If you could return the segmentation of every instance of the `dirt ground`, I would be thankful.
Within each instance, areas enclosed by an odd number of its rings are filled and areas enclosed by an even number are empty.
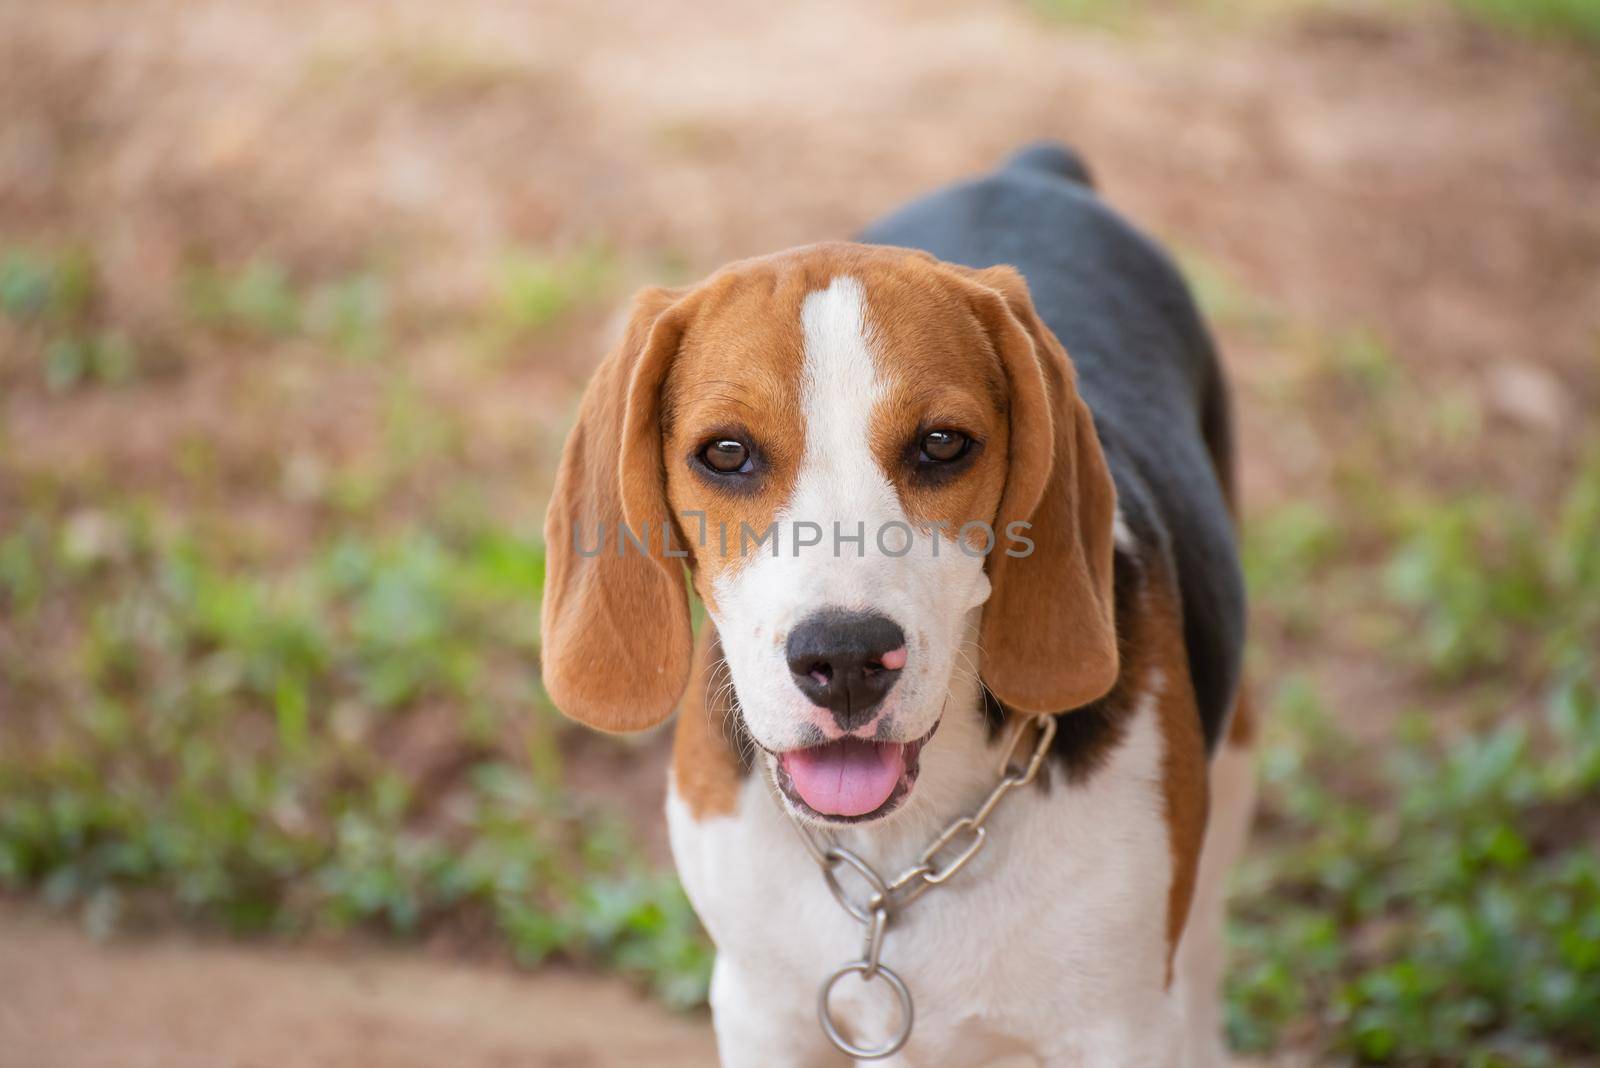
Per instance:
[[[0,360],[1,518],[29,483],[117,485],[228,513],[289,554],[315,515],[282,502],[304,442],[346,459],[378,446],[382,368],[348,366],[309,375],[319,356],[287,346],[273,361],[232,359],[180,336],[173,301],[185,259],[263,255],[312,275],[383,262],[407,315],[403,359],[432,406],[471,429],[457,462],[503,491],[506,512],[535,515],[574,390],[598,358],[618,291],[515,359],[488,364],[463,357],[459,337],[506,248],[574,249],[596,238],[619,250],[627,282],[697,275],[730,258],[848,233],[909,196],[989,165],[1021,141],[1058,136],[1082,148],[1108,198],[1148,228],[1308,330],[1372,329],[1422,378],[1462,392],[1498,444],[1471,469],[1436,472],[1445,483],[1505,482],[1534,506],[1550,499],[1600,401],[1600,87],[1589,61],[1561,47],[1508,40],[1423,6],[1403,17],[1364,5],[1244,4],[1222,21],[1165,6],[1130,29],[1096,30],[1051,23],[1020,2],[635,3],[613,0],[308,5],[275,2],[0,5],[0,232],[13,242],[93,241],[109,280],[108,313],[173,362],[169,373],[118,392],[53,397]],[[30,908],[0,910],[0,1065],[10,1068],[121,1066],[691,1065],[713,1060],[705,1019],[671,1016],[612,982],[563,972],[529,975],[367,949],[298,950],[167,937],[102,945]],[[1238,386],[1246,507],[1323,492],[1333,475],[1340,419],[1273,401],[1290,369],[1261,333],[1222,323],[1223,351]],[[1342,657],[1335,637],[1314,665],[1345,707],[1384,729],[1399,705],[1392,675]],[[216,483],[200,498],[174,475],[174,453],[197,439],[215,448]],[[652,828],[659,788],[649,761],[634,798]]]
[[[0,1067],[15,1068],[435,1068],[441,1064],[498,1068],[702,1068],[716,1064],[714,1046],[704,1014],[676,1016],[614,982],[560,971],[537,974],[426,959],[391,950],[342,947],[323,950],[297,950],[214,942],[180,936],[95,943],[78,927],[35,908],[0,906]]]

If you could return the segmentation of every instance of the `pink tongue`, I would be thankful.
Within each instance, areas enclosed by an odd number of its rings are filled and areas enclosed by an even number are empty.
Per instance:
[[[904,743],[876,743],[853,738],[847,738],[821,746],[785,752],[780,758],[793,787],[806,804],[820,814],[850,817],[868,814],[882,806],[891,796],[905,769]]]

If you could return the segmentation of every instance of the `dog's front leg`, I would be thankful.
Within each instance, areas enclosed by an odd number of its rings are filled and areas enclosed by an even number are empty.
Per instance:
[[[782,992],[753,981],[725,956],[719,955],[713,973],[710,995],[720,1059],[723,1068],[844,1068],[852,1063],[829,1044],[821,1032],[812,997],[797,999],[782,996]]]

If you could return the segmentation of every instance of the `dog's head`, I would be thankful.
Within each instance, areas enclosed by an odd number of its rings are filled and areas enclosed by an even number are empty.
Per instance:
[[[547,524],[549,562],[543,621],[543,672],[548,693],[565,714],[604,730],[649,728],[669,716],[688,684],[692,646],[686,574],[717,628],[745,729],[768,755],[789,803],[811,818],[868,819],[892,811],[915,783],[919,748],[937,727],[955,683],[975,670],[1006,707],[1049,713],[1083,705],[1109,690],[1118,671],[1111,588],[1113,490],[1092,422],[1060,344],[1037,317],[1022,278],[1008,267],[968,270],[902,249],[832,243],[734,264],[694,288],[640,293],[621,345],[603,362],[587,392],[561,463]]]

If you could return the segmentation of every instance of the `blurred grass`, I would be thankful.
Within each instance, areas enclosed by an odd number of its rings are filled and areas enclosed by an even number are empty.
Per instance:
[[[1361,593],[1387,605],[1412,630],[1373,651],[1469,695],[1471,672],[1509,671],[1511,677],[1479,682],[1490,707],[1486,726],[1448,732],[1423,699],[1407,716],[1397,739],[1373,755],[1346,735],[1315,682],[1299,676],[1282,681],[1267,717],[1263,809],[1256,850],[1239,878],[1229,999],[1231,1038],[1241,1050],[1266,1051],[1292,1039],[1375,1064],[1561,1065],[1600,1049],[1600,587],[1599,454],[1585,466],[1567,494],[1554,537],[1538,537],[1503,499],[1413,504],[1394,516],[1387,563]],[[1260,611],[1299,610],[1329,587],[1363,582],[1328,548],[1333,525],[1292,505],[1252,538],[1246,559]],[[1533,721],[1494,705],[1499,682],[1533,689],[1544,709]]]
[[[228,338],[280,339],[300,336],[323,344],[333,353],[350,359],[376,359],[388,348],[389,299],[383,279],[373,272],[361,272],[310,287],[296,287],[283,267],[269,260],[257,259],[232,269],[208,265],[192,265],[183,279],[183,304],[192,323]]]
[[[1286,413],[1345,412],[1308,429],[1332,468],[1317,490],[1247,515],[1242,546],[1258,652],[1273,647],[1276,659],[1255,672],[1270,679],[1262,762],[1262,804],[1252,851],[1236,880],[1227,993],[1229,1038],[1243,1052],[1298,1050],[1363,1064],[1509,1066],[1571,1065],[1600,1053],[1600,441],[1582,453],[1552,506],[1532,506],[1520,486],[1497,486],[1474,473],[1485,442],[1479,417],[1459,396],[1433,389],[1374,332],[1357,328],[1327,334],[1253,297],[1216,265],[1190,254],[1184,263],[1208,316],[1238,338],[1292,354],[1257,403]],[[1376,679],[1387,679],[1381,701],[1401,704],[1400,728],[1382,739],[1360,738],[1345,724],[1373,722],[1349,702]],[[1321,670],[1282,672],[1298,651]]]
[[[646,866],[620,817],[566,790],[563,730],[537,685],[537,608],[544,574],[541,544],[515,524],[447,495],[406,522],[386,513],[393,470],[456,455],[460,436],[398,363],[387,383],[382,457],[332,479],[287,472],[287,485],[316,482],[334,506],[288,558],[266,555],[227,518],[105,488],[40,492],[0,538],[0,671],[18,709],[0,753],[0,885],[81,910],[95,930],[171,915],[253,934],[361,928],[500,946],[527,966],[558,956],[636,974],[674,1005],[698,1004],[706,994],[710,949],[671,874]],[[1372,330],[1321,331],[1254,297],[1218,267],[1191,253],[1185,264],[1208,315],[1232,336],[1295,354],[1256,402],[1294,413],[1331,402],[1360,418],[1364,447],[1340,446],[1329,489],[1255,511],[1245,524],[1243,548],[1259,640],[1281,650],[1313,645],[1366,660],[1399,679],[1410,713],[1398,738],[1375,747],[1344,732],[1329,677],[1293,671],[1270,688],[1261,829],[1239,885],[1228,996],[1230,1037],[1242,1051],[1302,1050],[1372,1064],[1558,1065],[1600,1046],[1600,665],[1600,446],[1590,451],[1543,522],[1504,489],[1455,490],[1421,464],[1479,448],[1479,420],[1425,390],[1403,360]],[[364,273],[308,285],[266,261],[186,271],[179,302],[191,328],[239,344],[369,357],[388,351],[393,309],[381,277]],[[48,371],[51,345],[102,327],[91,256],[5,257],[0,302]],[[592,251],[575,259],[511,261],[476,333],[507,339],[542,334],[607,291],[611,255]]]
[[[396,311],[386,278],[372,270],[308,279],[267,258],[231,263],[193,261],[176,276],[177,368],[236,354],[246,394],[309,374],[329,380],[329,356],[373,377],[376,450],[346,454],[300,437],[291,454],[242,483],[236,443],[190,439],[172,459],[173,489],[128,491],[89,472],[34,470],[9,453],[0,539],[0,829],[0,886],[81,911],[95,931],[175,917],[244,933],[301,933],[354,927],[499,947],[530,967],[555,955],[636,974],[670,1004],[699,1004],[709,975],[709,947],[672,876],[645,861],[622,812],[580,800],[567,786],[562,724],[538,686],[537,622],[544,562],[538,537],[484,504],[462,477],[462,419],[437,405],[415,366],[395,357]],[[0,325],[16,342],[0,366],[15,389],[47,397],[129,385],[137,364],[109,373],[106,339],[132,337],[106,302],[91,249],[0,250]],[[588,304],[615,259],[596,250],[572,259],[509,259],[502,300],[485,302],[483,325],[451,323],[458,337],[488,332],[510,346]],[[289,542],[263,538],[234,504],[257,485],[300,530]],[[88,353],[63,371],[61,348]],[[264,414],[244,408],[233,421],[254,422]]]
[[[1555,38],[1572,40],[1600,48],[1600,0],[1454,0],[1463,9],[1486,23],[1520,32]]]
[[[1228,27],[1300,13],[1322,12],[1390,20],[1434,12],[1447,4],[1486,28],[1595,48],[1600,47],[1600,0],[1413,0],[1347,3],[1330,0],[1028,0],[1029,6],[1044,22],[1128,33],[1143,19],[1165,16],[1193,21],[1199,12],[1210,25]]]
[[[612,292],[618,270],[616,255],[603,245],[591,243],[569,254],[557,256],[518,253],[506,258],[502,265],[498,298],[490,328],[503,344],[548,329],[575,308],[597,305]]]
[[[1547,718],[1533,728],[1517,721],[1446,743],[1438,741],[1426,711],[1419,708],[1379,769],[1363,774],[1351,769],[1358,755],[1310,686],[1291,680],[1279,694],[1263,764],[1268,849],[1258,849],[1240,875],[1233,930],[1235,965],[1228,979],[1230,1036],[1241,1050],[1267,1050],[1294,1036],[1368,1064],[1562,1065],[1600,1046],[1600,857],[1594,849],[1600,769],[1600,707],[1592,674],[1573,672],[1551,689]]]
[[[645,868],[616,817],[579,806],[561,786],[561,761],[536,680],[537,602],[544,572],[539,543],[492,529],[335,540],[315,549],[306,563],[269,576],[256,560],[226,560],[190,531],[169,529],[142,506],[122,506],[77,513],[60,524],[32,521],[0,540],[0,601],[25,650],[47,648],[53,605],[77,600],[87,623],[79,641],[55,663],[6,662],[3,668],[24,693],[70,680],[74,691],[32,740],[0,752],[0,885],[35,888],[54,904],[82,904],[99,928],[152,903],[245,932],[367,925],[409,936],[449,922],[487,928],[525,964],[558,954],[639,972],[674,1004],[702,998],[708,953],[685,901],[668,876]],[[426,744],[404,744],[420,728]]]
[[[17,329],[42,340],[40,376],[50,393],[62,393],[88,384],[121,384],[136,376],[138,355],[124,332],[100,323],[96,314],[99,294],[93,257],[84,249],[72,249],[49,257],[21,249],[9,249],[0,258],[0,315],[11,321]]]

